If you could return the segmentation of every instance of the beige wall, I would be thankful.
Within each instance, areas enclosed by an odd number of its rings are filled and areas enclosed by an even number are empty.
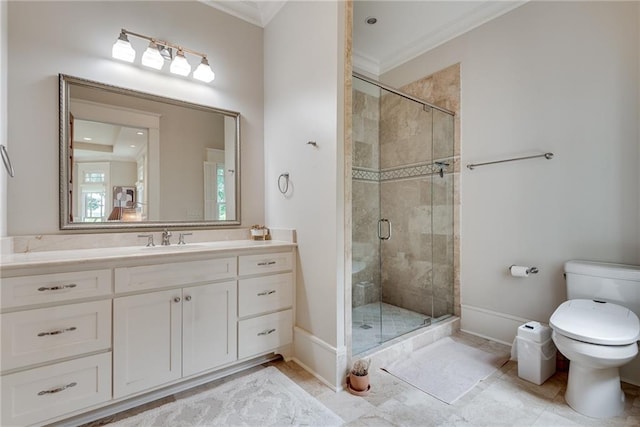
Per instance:
[[[639,2],[530,2],[382,76],[384,83],[400,87],[434,71],[455,63],[461,63],[461,294],[463,328],[510,343],[520,322],[527,319],[547,322],[552,312],[566,297],[562,271],[565,260],[584,259],[640,264],[640,253],[638,197],[639,168],[639,19]],[[465,168],[466,164],[547,152],[555,153],[554,160],[533,160],[481,167],[472,171]],[[508,267],[513,264],[537,266],[541,272],[524,280],[509,276]]]
[[[242,137],[242,225],[264,223],[263,104],[263,29],[197,2],[97,2],[2,2],[3,6],[8,3],[8,106],[8,136],[12,143],[12,155],[16,169],[21,172],[8,184],[8,196],[11,201],[7,214],[7,235],[44,234],[58,233],[58,74],[62,73],[176,99],[240,112]],[[208,84],[174,76],[165,70],[160,72],[111,59],[111,48],[123,27],[128,30],[166,39],[207,54],[217,79]],[[143,41],[131,37],[131,41],[138,50],[138,62],[145,45]],[[180,180],[173,179],[178,189]],[[198,62],[190,56],[189,61]],[[35,194],[39,197],[24,197]]]
[[[338,106],[344,103],[338,87],[342,85],[344,40],[341,35],[344,24],[343,2],[287,2],[265,29],[265,167],[266,221],[272,227],[296,228],[299,254],[296,289],[295,354],[299,362],[308,367],[335,387],[342,381],[344,359],[346,353],[344,341],[344,275],[340,266],[343,259],[342,226],[340,218],[344,216],[340,153],[344,151],[342,129],[343,111]],[[284,195],[278,191],[278,176],[285,172],[290,174],[289,192]],[[317,148],[306,143],[315,140]]]

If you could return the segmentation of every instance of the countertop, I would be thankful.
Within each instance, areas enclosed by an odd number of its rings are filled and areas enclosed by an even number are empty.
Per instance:
[[[66,265],[79,262],[102,261],[110,261],[122,259],[139,259],[148,257],[167,256],[189,253],[216,253],[228,251],[238,251],[256,249],[289,248],[296,246],[294,242],[271,240],[264,241],[242,240],[231,240],[229,241],[222,241],[190,243],[183,245],[174,244],[169,246],[156,245],[155,247],[135,246],[45,251],[39,251],[23,253],[9,253],[0,255],[0,269],[5,270],[17,268]]]

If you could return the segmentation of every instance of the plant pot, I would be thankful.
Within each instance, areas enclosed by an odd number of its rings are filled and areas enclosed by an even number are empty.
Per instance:
[[[352,390],[359,392],[363,392],[368,390],[370,386],[369,379],[369,375],[360,376],[350,373],[349,378],[349,385]]]

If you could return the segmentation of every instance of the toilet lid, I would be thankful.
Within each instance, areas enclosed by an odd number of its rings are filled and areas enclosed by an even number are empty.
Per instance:
[[[616,304],[583,299],[576,299],[563,302],[551,316],[550,325],[555,331],[567,337],[589,343],[605,345],[625,345],[633,343],[640,338],[640,322],[635,313],[625,307]]]

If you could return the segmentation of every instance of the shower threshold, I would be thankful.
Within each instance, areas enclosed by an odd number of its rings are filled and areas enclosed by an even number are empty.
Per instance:
[[[384,303],[376,302],[352,308],[352,353],[357,354],[375,347],[382,343],[417,329],[431,325],[433,321],[431,317],[405,309]]]

